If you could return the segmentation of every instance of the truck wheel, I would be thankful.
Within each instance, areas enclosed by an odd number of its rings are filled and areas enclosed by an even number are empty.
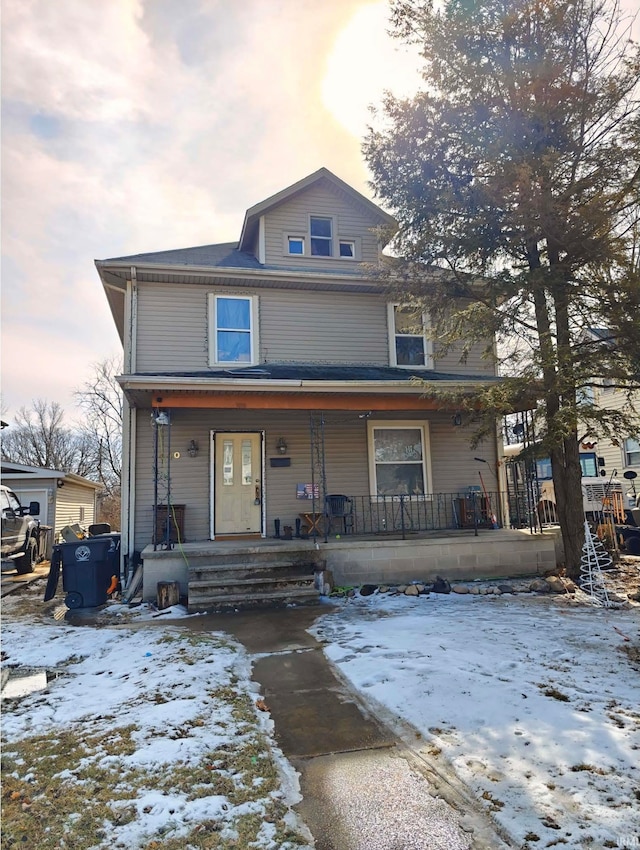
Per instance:
[[[36,562],[36,542],[34,538],[30,537],[27,542],[24,555],[17,559],[17,573],[20,575],[31,573],[34,571]]]

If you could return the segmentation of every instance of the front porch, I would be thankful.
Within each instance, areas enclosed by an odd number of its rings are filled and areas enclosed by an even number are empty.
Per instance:
[[[554,533],[531,534],[526,530],[480,528],[438,531],[403,534],[396,532],[372,536],[355,534],[337,539],[272,539],[207,541],[178,544],[173,549],[154,549],[151,544],[143,550],[143,599],[155,601],[158,581],[179,581],[181,595],[187,598],[190,612],[242,606],[244,596],[269,604],[316,600],[319,592],[314,588],[314,574],[324,569],[331,571],[335,585],[392,584],[419,580],[432,581],[438,574],[452,581],[522,575],[542,574],[557,565]]]

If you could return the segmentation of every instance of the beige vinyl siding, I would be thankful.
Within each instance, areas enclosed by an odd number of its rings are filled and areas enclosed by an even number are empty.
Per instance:
[[[213,292],[228,295],[258,295],[259,362],[279,362],[286,361],[332,363],[368,363],[388,366],[388,349],[385,301],[377,295],[266,289],[252,290],[186,285],[155,284],[140,287],[138,305],[139,327],[138,334],[137,367],[138,372],[159,371],[207,370],[208,363],[207,294]]]
[[[388,347],[385,302],[378,296],[372,295],[326,292],[300,292],[288,290],[279,290],[261,294],[260,307],[262,361],[267,362],[290,361],[328,363],[356,363],[376,365],[388,365]]]
[[[265,214],[265,235],[266,265],[292,266],[297,268],[359,271],[358,262],[376,263],[378,258],[378,244],[376,236],[371,231],[378,223],[352,200],[335,188],[317,184]],[[335,216],[336,226],[333,236],[335,245],[339,239],[359,240],[361,256],[354,260],[343,260],[332,258],[310,256],[309,215],[320,216]],[[289,255],[286,248],[286,238],[288,234],[305,237],[305,256]]]
[[[259,348],[257,362],[290,362],[389,365],[387,303],[383,295],[286,289],[234,288],[188,284],[176,285],[158,283],[139,285],[138,305],[137,372],[203,371],[209,368],[208,349],[207,297],[209,293],[257,297]],[[494,363],[481,357],[483,345],[475,344],[465,364],[460,362],[460,355],[453,350],[444,356],[438,356],[436,341],[434,369],[454,374],[495,374]]]
[[[205,370],[208,366],[207,295],[209,288],[196,285],[175,285],[163,283],[143,284],[138,285],[138,319],[136,367],[138,372],[155,371]]]
[[[65,481],[63,486],[57,489],[56,495],[55,518],[55,525],[54,534],[58,534],[61,528],[67,525],[78,523],[85,529],[95,522],[95,490]]]
[[[460,349],[453,348],[444,355],[439,355],[436,341],[434,356],[434,370],[457,375],[477,375],[496,376],[496,363],[491,359],[483,358],[482,354],[486,346],[481,343],[477,343],[472,346],[465,362],[460,362]]]
[[[598,457],[604,458],[605,462],[604,469],[608,476],[612,474],[613,470],[617,470],[616,479],[623,480],[622,473],[628,469],[632,469],[640,475],[640,466],[625,466],[624,439],[630,435],[621,432],[618,439],[619,445],[615,445],[612,441],[601,435],[596,435],[597,443],[595,450]],[[626,393],[617,389],[610,389],[606,390],[596,390],[595,402],[599,407],[614,410],[626,410],[627,413],[640,413],[640,392],[633,395],[631,408],[628,402]],[[638,491],[638,481],[635,487]]]
[[[181,458],[171,460],[171,496],[173,504],[185,504],[185,539],[190,542],[209,539],[210,501],[209,474],[209,435],[211,429],[220,430],[265,432],[265,453],[266,463],[264,489],[266,512],[266,536],[274,536],[274,518],[295,528],[295,520],[304,510],[311,510],[310,501],[296,500],[296,484],[311,482],[309,414],[296,411],[232,411],[174,410],[172,414],[171,437],[171,454],[180,450]],[[485,444],[475,450],[469,448],[469,432],[464,428],[452,426],[450,415],[442,413],[421,414],[400,412],[395,417],[385,413],[379,419],[426,420],[430,423],[431,462],[434,492],[464,492],[469,485],[478,486],[480,467],[488,490],[497,489],[488,467],[473,460],[474,454],[483,457],[495,468],[495,447]],[[365,497],[369,492],[367,421],[354,412],[325,414],[325,457],[327,492]],[[141,550],[152,541],[154,486],[153,432],[149,411],[138,411],[137,490],[135,549]],[[268,459],[279,456],[274,447],[280,436],[286,438],[290,467],[271,468]],[[190,458],[186,450],[191,439],[198,441],[200,450],[197,458]]]

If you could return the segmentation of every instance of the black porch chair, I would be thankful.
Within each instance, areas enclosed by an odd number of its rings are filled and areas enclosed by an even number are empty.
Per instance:
[[[327,532],[331,533],[336,525],[343,534],[353,533],[354,526],[353,507],[353,500],[348,496],[341,494],[329,494],[325,496],[325,514],[327,525]]]

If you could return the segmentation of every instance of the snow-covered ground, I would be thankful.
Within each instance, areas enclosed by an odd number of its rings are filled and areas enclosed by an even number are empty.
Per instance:
[[[568,597],[437,595],[414,597],[378,595],[350,600],[341,610],[318,621],[312,632],[328,643],[324,651],[356,689],[388,710],[392,720],[409,722],[424,737],[423,751],[435,762],[446,761],[520,846],[575,848],[640,847],[640,606],[627,610],[607,610],[573,602]]]
[[[270,740],[274,723],[259,709],[257,687],[250,680],[250,661],[242,647],[222,634],[203,635],[173,628],[115,629],[7,622],[7,604],[3,624],[3,668],[13,664],[59,672],[44,691],[38,690],[19,700],[20,686],[37,686],[37,679],[9,679],[3,691],[3,784],[8,802],[3,817],[3,837],[30,847],[146,848],[151,847],[243,847],[241,824],[249,830],[257,815],[261,823],[250,836],[255,848],[296,848],[308,845],[303,827],[300,840],[284,840],[288,833],[296,834],[296,818],[288,805],[300,800],[298,777]],[[86,832],[94,830],[95,844],[84,843],[77,824],[93,810],[93,823],[83,825]],[[102,807],[99,799],[107,784],[111,793]],[[56,758],[61,765],[51,773],[50,762]]]
[[[437,595],[412,597],[378,594],[341,601],[338,610],[320,617],[312,632],[326,642],[325,651],[347,680],[444,774],[452,768],[520,848],[640,847],[640,605],[624,610],[604,610],[570,601],[568,597]],[[223,634],[205,635],[172,626],[171,619],[185,614],[179,607],[152,628],[81,628],[11,617],[11,602],[5,604],[3,631],[3,667],[19,664],[61,672],[46,690],[3,703],[4,785],[16,781],[16,799],[28,810],[39,803],[26,795],[30,780],[36,787],[37,764],[10,763],[19,743],[37,735],[55,740],[71,730],[89,727],[95,749],[69,768],[68,782],[82,782],[87,761],[104,771],[112,758],[122,780],[114,784],[113,812],[126,811],[128,816],[107,822],[95,848],[144,847],[154,838],[173,848],[202,823],[215,823],[221,843],[201,846],[232,846],[239,817],[263,817],[255,848],[304,847],[290,807],[299,798],[296,776],[269,737],[273,728],[250,676],[250,659],[239,645]],[[246,793],[247,776],[226,767],[219,755],[233,750],[256,765],[252,793]],[[156,787],[144,777],[186,767],[192,786]],[[107,755],[107,739],[127,727],[127,745],[117,757]],[[215,770],[227,784],[210,789],[201,777],[204,769]],[[275,784],[261,778],[263,751],[276,770]],[[122,605],[108,607],[115,623],[130,615]],[[135,618],[154,617],[153,610],[141,608]],[[228,781],[239,793],[228,795]]]

